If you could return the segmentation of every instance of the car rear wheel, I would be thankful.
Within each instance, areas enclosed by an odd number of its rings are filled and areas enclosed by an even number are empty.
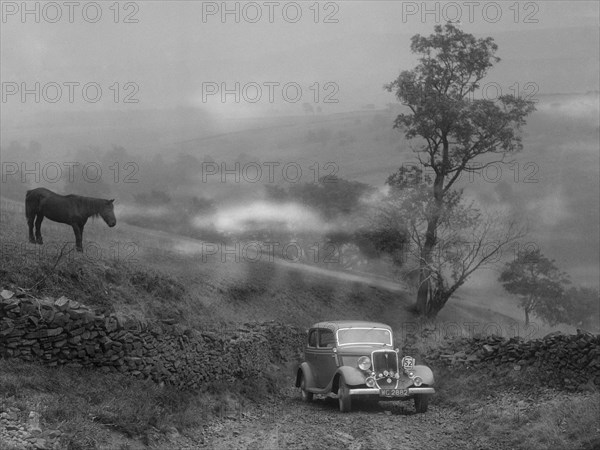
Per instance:
[[[303,373],[301,374],[300,387],[302,399],[303,401],[308,403],[313,401],[314,395],[313,393],[306,390],[306,382],[304,374]]]
[[[428,405],[429,395],[422,394],[419,394],[415,395],[414,400],[415,408],[417,413],[424,413],[428,410]]]
[[[342,413],[350,412],[351,408],[351,398],[350,394],[349,389],[343,377],[340,377],[338,390],[338,394],[339,408]]]

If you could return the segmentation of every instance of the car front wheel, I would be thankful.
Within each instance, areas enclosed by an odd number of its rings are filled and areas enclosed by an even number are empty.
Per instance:
[[[429,396],[427,395],[422,394],[419,394],[415,395],[414,400],[415,408],[417,413],[424,413],[426,412],[428,408],[428,404]]]
[[[313,393],[306,390],[306,382],[304,374],[302,372],[301,376],[300,387],[302,399],[303,401],[308,403],[313,401],[313,397],[314,395]]]
[[[338,390],[338,394],[339,408],[342,413],[350,412],[351,408],[351,398],[350,394],[349,389],[343,377],[340,377]]]

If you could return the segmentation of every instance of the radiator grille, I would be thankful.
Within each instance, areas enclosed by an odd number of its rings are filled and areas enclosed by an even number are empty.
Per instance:
[[[384,351],[382,352],[373,352],[373,356],[372,360],[374,371],[377,373],[381,373],[386,370],[390,372],[398,373],[398,365],[397,354],[393,351]]]
[[[372,352],[372,359],[373,369],[375,372],[375,376],[377,384],[381,389],[390,388],[397,388],[397,379],[390,375],[398,373],[398,365],[397,354],[393,351],[382,351],[380,352]],[[386,370],[389,375],[383,375]],[[382,377],[378,376],[382,373]]]

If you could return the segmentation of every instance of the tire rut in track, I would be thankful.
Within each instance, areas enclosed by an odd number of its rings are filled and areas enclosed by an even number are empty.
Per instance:
[[[430,449],[461,449],[473,447],[465,432],[465,426],[459,413],[448,408],[430,405],[429,411],[423,414],[415,414],[412,401],[402,402],[378,402],[355,401],[352,412],[346,414],[338,412],[337,401],[329,399],[319,399],[311,403],[303,403],[297,394],[291,394],[279,402],[271,402],[250,408],[237,417],[223,418],[205,430],[203,448],[226,449],[344,449],[348,450],[425,448]]]

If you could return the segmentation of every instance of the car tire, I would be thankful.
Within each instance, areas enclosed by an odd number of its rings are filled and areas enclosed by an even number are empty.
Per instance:
[[[428,410],[428,405],[429,395],[422,394],[419,394],[415,395],[414,400],[415,408],[417,413],[424,413]]]
[[[350,394],[349,389],[343,377],[340,377],[339,382],[338,392],[338,396],[339,408],[342,413],[346,413],[351,411],[351,398]]]
[[[302,400],[307,403],[309,403],[313,401],[314,395],[313,393],[306,390],[306,382],[304,374],[303,373],[301,374],[300,387]]]

